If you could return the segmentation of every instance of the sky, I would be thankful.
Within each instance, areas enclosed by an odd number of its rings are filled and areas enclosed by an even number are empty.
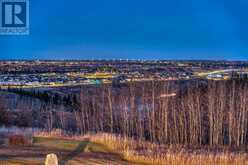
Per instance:
[[[0,35],[0,59],[57,59],[61,60],[66,59],[153,59],[176,60],[180,59],[195,60],[199,59],[216,60],[248,60],[248,0],[141,0],[38,0],[30,0],[30,35],[24,36],[6,36]]]

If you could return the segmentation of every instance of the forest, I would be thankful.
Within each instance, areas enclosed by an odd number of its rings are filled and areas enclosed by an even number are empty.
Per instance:
[[[9,126],[15,125],[21,127],[31,127],[51,131],[55,129],[61,129],[64,134],[82,135],[89,133],[109,133],[160,144],[177,144],[192,147],[206,146],[212,148],[221,147],[225,146],[229,148],[241,148],[248,144],[248,82],[243,80],[213,81],[197,79],[199,80],[179,81],[154,81],[139,83],[130,83],[124,86],[118,87],[114,87],[110,85],[104,85],[93,87],[81,87],[78,93],[66,96],[61,96],[52,94],[36,92],[25,92],[21,90],[13,90],[7,91],[24,96],[23,99],[32,98],[38,98],[44,103],[39,106],[33,104],[32,108],[27,109],[20,112],[9,111],[5,105],[3,99],[1,99],[0,106],[1,115],[0,120],[0,125]],[[58,104],[61,108],[57,109]]]

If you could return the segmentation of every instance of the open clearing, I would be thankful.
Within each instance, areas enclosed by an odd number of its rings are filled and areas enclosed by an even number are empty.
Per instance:
[[[133,164],[126,161],[122,159],[120,155],[112,153],[104,146],[100,144],[93,143],[86,139],[82,141],[72,140],[67,140],[52,138],[47,138],[35,137],[33,146],[28,147],[24,147],[0,146],[0,165],[44,165],[46,155],[50,153],[55,153],[58,157],[61,165],[129,165]]]

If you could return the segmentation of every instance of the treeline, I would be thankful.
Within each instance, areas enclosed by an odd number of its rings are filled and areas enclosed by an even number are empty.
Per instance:
[[[48,91],[32,90],[28,90],[20,88],[8,88],[7,91],[13,93],[17,94],[21,96],[26,96],[39,99],[44,102],[57,105],[61,105],[62,104],[66,106],[73,106],[74,104],[78,104],[77,101],[78,101],[77,96],[79,94],[71,94],[61,95],[57,93],[53,93]]]
[[[248,85],[247,81],[242,80],[218,81],[202,81],[181,82],[151,82],[140,84],[131,84],[127,87],[119,89],[112,88],[108,86],[93,89],[83,88],[77,101],[80,104],[75,104],[73,113],[59,112],[54,112],[50,117],[49,129],[56,127],[82,134],[90,132],[109,132],[144,140],[167,144],[179,144],[193,146],[204,145],[213,146],[245,146],[248,142]],[[176,92],[176,96],[169,95]],[[53,118],[53,122],[51,124],[51,118]]]
[[[214,81],[200,80],[190,81],[151,82],[141,83],[132,83],[127,86],[120,88],[114,88],[106,85],[96,88],[92,88],[82,87],[80,94],[74,97],[75,101],[72,112],[64,111],[59,111],[48,106],[36,111],[36,123],[40,123],[39,126],[48,130],[59,128],[67,132],[78,134],[84,134],[90,132],[106,132],[120,134],[122,135],[164,144],[179,144],[189,146],[201,146],[218,147],[222,146],[237,147],[247,146],[248,142],[248,81],[242,80]]]
[[[7,126],[7,127],[11,126],[26,127],[46,128],[46,129],[50,128],[48,121],[50,118],[52,122],[54,118],[51,118],[51,115],[60,112],[71,114],[73,106],[76,102],[76,94],[59,95],[58,93],[54,93],[50,91],[41,91],[33,89],[21,89],[23,88],[17,89],[9,88],[7,91],[3,90],[0,95],[0,126]],[[53,127],[60,127],[55,124],[58,122],[53,123]]]

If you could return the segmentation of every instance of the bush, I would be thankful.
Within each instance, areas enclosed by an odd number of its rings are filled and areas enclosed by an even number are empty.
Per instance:
[[[8,137],[8,141],[9,145],[16,146],[22,146],[29,145],[31,144],[31,140],[26,137],[22,135],[12,135]]]

